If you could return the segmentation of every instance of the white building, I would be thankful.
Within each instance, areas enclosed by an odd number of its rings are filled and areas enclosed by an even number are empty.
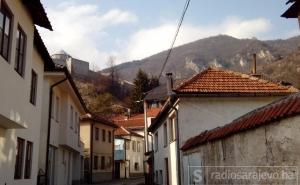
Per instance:
[[[232,121],[236,118],[252,110],[270,103],[275,100],[298,91],[298,90],[290,86],[286,86],[260,78],[258,75],[252,76],[226,70],[212,68],[208,68],[180,85],[173,89],[170,84],[168,88],[174,90],[168,92],[170,96],[159,114],[151,125],[148,130],[152,133],[154,140],[154,181],[158,184],[173,184],[171,185],[183,184],[183,175],[182,154],[179,149],[189,138],[199,134],[200,132],[217,127]]]
[[[115,176],[118,180],[118,178],[123,178],[142,177],[144,174],[144,136],[140,135],[121,126],[115,131],[115,152],[114,156],[115,166]]]
[[[183,152],[184,184],[219,184],[220,180],[211,174],[225,170],[237,171],[241,173],[250,172],[260,174],[266,173],[270,174],[281,173],[289,174],[289,179],[282,176],[279,178],[254,178],[244,179],[238,182],[233,178],[224,179],[222,184],[296,184],[299,178],[298,167],[299,169],[300,153],[299,147],[300,141],[299,135],[300,123],[300,94],[298,93],[284,98],[250,112],[221,127],[215,128],[201,133],[195,137],[190,138],[181,148]],[[206,173],[199,173],[195,175],[196,169]]]
[[[52,61],[47,60],[45,56],[47,51],[35,28],[35,24],[52,30],[52,28],[40,1],[2,0],[0,2],[1,37],[0,46],[0,86],[0,100],[1,104],[0,109],[0,183],[10,185],[31,185],[37,183],[38,165],[39,148],[42,101],[44,68],[50,67],[54,67]]]
[[[83,161],[81,141],[80,138],[80,123],[79,118],[87,112],[85,105],[66,67],[46,70],[43,83],[43,93],[42,120],[40,146],[39,167],[41,175],[43,175],[41,172],[48,174],[48,185],[59,185],[63,184],[68,185],[75,184],[79,184],[81,179],[81,170]],[[40,180],[42,182],[41,177]]]

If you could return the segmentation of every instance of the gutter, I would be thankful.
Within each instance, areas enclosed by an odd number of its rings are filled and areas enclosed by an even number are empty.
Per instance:
[[[49,167],[49,162],[48,164],[49,156],[50,141],[51,125],[51,121],[52,109],[52,105],[53,91],[54,87],[55,87],[61,84],[67,80],[67,78],[64,78],[64,79],[50,86],[49,102],[48,119],[48,125],[47,136],[46,153],[46,164],[45,169],[46,179],[46,183],[44,184],[48,185],[49,179],[48,175]]]
[[[94,133],[94,122],[92,122],[91,127],[90,142],[90,167],[89,165],[90,169],[90,182],[92,185],[93,181],[93,143],[94,135],[93,137]]]
[[[179,135],[179,129],[178,114],[178,109],[173,105],[172,104],[170,100],[169,104],[172,110],[173,109],[176,113],[176,130],[177,140],[176,145],[177,143],[177,161],[178,167],[177,171],[178,181],[178,185],[181,185],[181,160],[180,151],[179,140],[180,142]]]

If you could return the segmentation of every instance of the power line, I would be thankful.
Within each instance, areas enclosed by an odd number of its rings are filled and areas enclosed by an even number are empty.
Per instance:
[[[190,3],[190,0],[186,0],[186,2],[183,10],[182,15],[179,21],[178,25],[173,41],[172,41],[170,49],[169,48],[168,53],[163,64],[162,68],[160,72],[158,80],[159,79],[160,79],[164,70],[165,67],[167,63],[172,51],[178,35],[182,24],[186,13]]]

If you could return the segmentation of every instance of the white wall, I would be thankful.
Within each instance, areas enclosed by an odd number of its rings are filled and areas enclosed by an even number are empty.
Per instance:
[[[6,2],[13,14],[12,30],[9,60],[8,62],[0,55],[0,85],[0,100],[1,104],[0,109],[0,115],[10,120],[26,127],[26,129],[10,129],[0,128],[0,182],[10,184],[8,185],[18,184],[27,185],[36,184],[39,145],[41,116],[43,69],[44,65],[41,59],[33,48],[33,36],[34,32],[31,17],[19,0],[10,0]],[[29,179],[14,180],[15,161],[17,137],[25,138],[25,149],[27,140],[33,142],[33,156],[31,178]],[[27,35],[26,50],[26,59],[25,74],[23,78],[14,70],[15,62],[16,34],[17,28],[19,24]],[[38,76],[37,100],[35,106],[29,102],[31,79],[31,70],[34,69]]]
[[[131,137],[130,145],[130,149],[128,150],[126,150],[126,160],[130,160],[130,173],[135,174],[140,174],[144,172],[144,162],[143,164],[144,158],[144,139],[141,137],[131,136],[130,139]],[[134,153],[132,146],[132,142],[135,141],[136,143],[136,150]],[[139,170],[135,170],[134,165],[136,162],[139,163]],[[140,150],[138,153],[137,150],[137,142],[140,142]]]

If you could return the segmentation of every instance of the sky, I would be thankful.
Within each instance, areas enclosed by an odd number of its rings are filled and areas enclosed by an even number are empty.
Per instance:
[[[62,0],[41,0],[45,8],[54,29],[53,32],[39,27],[39,30],[51,55],[63,50],[73,57],[90,62],[90,68],[94,70],[99,70],[107,67],[108,57],[113,56],[118,64],[129,61],[142,59],[169,48],[175,33],[178,22],[183,10],[185,0]],[[287,19],[279,17],[287,8],[284,0],[217,0],[213,1],[207,0],[191,0],[191,2],[175,45],[177,46],[204,38],[217,35],[224,34],[239,38],[256,38],[264,40],[277,39],[284,39],[298,35],[299,31],[298,22],[294,19]]]

